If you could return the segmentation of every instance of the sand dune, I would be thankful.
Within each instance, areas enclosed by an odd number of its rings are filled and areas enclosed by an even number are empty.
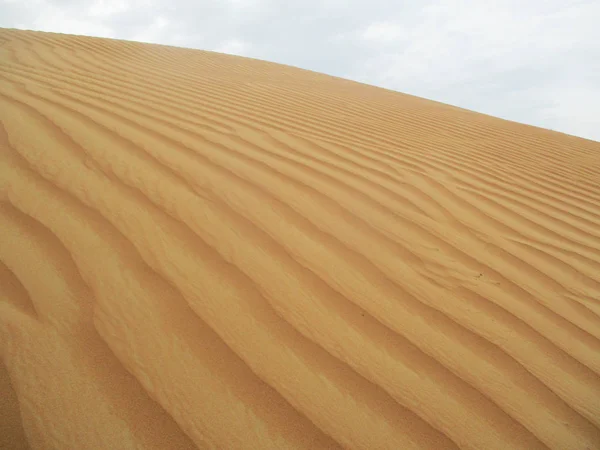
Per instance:
[[[76,449],[271,448],[442,449],[600,449],[600,143],[506,121],[430,101],[290,67],[226,55],[147,44],[46,33],[0,30],[1,73],[0,186],[0,384],[2,388],[0,443],[4,448]]]

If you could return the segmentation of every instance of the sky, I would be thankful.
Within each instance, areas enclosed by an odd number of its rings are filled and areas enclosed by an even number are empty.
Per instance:
[[[458,106],[499,117],[600,141],[600,1],[592,0],[288,0],[0,0],[0,27],[26,29],[132,40],[222,52],[282,63],[362,82]]]

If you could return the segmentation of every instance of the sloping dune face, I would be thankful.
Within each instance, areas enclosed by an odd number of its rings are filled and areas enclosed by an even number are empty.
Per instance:
[[[393,92],[280,65],[212,53],[146,44],[3,29],[0,33],[1,70],[0,189],[0,254],[1,444],[7,448],[74,449],[284,448],[421,449],[600,449],[600,144],[501,120]]]

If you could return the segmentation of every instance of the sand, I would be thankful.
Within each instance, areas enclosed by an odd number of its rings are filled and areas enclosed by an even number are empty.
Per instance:
[[[250,449],[446,449],[600,449],[600,143],[495,118],[435,102],[295,68],[235,56],[125,41],[0,29],[0,297],[1,448],[78,449],[164,449],[197,448]]]

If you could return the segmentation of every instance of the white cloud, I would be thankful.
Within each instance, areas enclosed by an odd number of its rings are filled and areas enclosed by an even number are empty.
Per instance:
[[[245,56],[249,49],[249,45],[245,42],[236,39],[232,39],[223,43],[214,49],[214,51],[221,53],[233,54],[234,55]]]
[[[368,41],[376,41],[382,43],[390,44],[399,39],[403,36],[403,31],[400,25],[387,22],[371,23],[362,33],[362,38]]]
[[[549,106],[540,109],[539,115],[545,118],[549,128],[556,129],[568,129],[572,134],[584,136],[594,129],[598,130],[600,113],[600,91],[592,87],[575,83],[567,83],[561,89],[557,89],[552,102]],[[596,138],[600,141],[600,136]]]
[[[92,4],[89,9],[89,13],[91,16],[102,17],[106,17],[111,15],[123,13],[129,10],[131,5],[127,1],[123,0],[94,0]]]
[[[153,43],[167,44],[169,42],[165,42],[164,36],[170,24],[169,20],[161,16],[159,16],[154,18],[153,22],[147,27],[130,38],[132,40],[140,42]]]

